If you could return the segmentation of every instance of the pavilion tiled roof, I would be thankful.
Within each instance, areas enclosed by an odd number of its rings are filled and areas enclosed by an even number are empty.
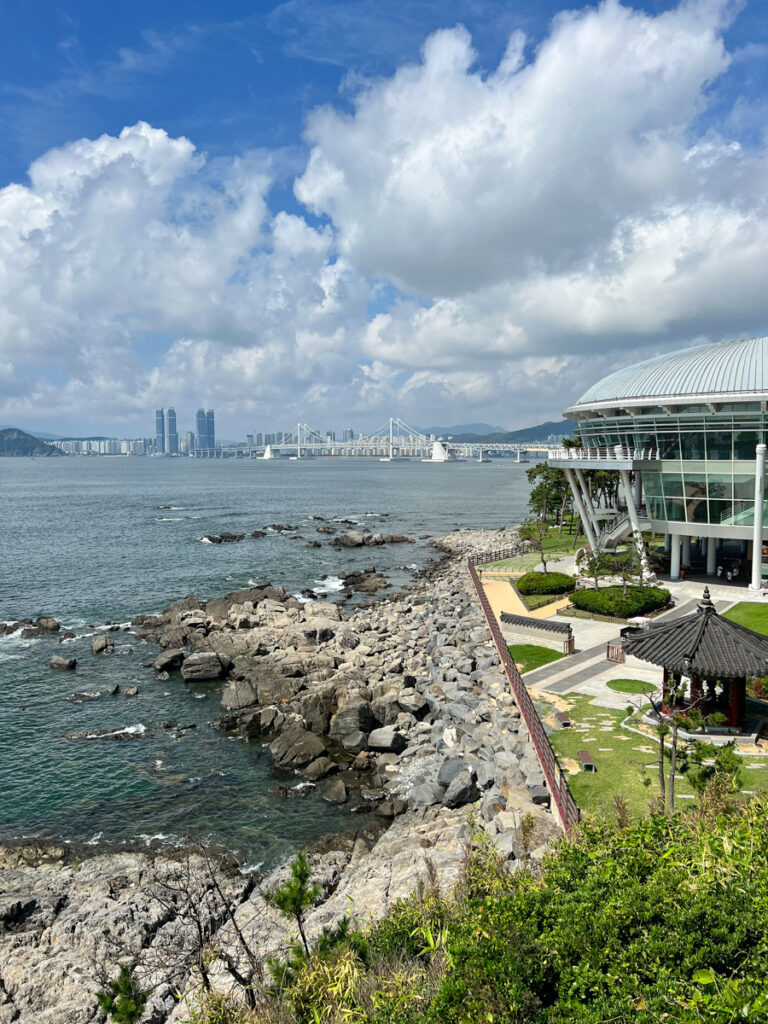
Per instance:
[[[719,615],[711,601],[708,588],[706,589],[695,613],[669,622],[651,626],[648,630],[624,640],[625,653],[677,673],[736,678],[768,675],[768,638]]]

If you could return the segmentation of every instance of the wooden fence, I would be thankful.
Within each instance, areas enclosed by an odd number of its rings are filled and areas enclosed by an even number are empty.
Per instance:
[[[509,652],[475,567],[479,563],[483,564],[509,555],[500,555],[496,552],[468,558],[468,570],[511,689],[528,730],[552,798],[564,829],[568,832],[580,821],[580,811],[569,789],[566,776],[560,766],[526,686]]]

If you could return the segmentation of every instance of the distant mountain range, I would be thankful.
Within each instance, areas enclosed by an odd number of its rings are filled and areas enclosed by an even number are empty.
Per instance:
[[[483,435],[506,432],[504,427],[496,426],[481,422],[456,425],[448,427],[442,426],[433,426],[425,428],[416,428],[426,435],[434,434],[438,436],[449,434],[453,435],[469,433],[479,435]]]
[[[35,436],[16,428],[1,428],[0,433],[0,457],[51,456],[60,456],[64,454],[58,449]]]
[[[504,443],[521,443],[539,441],[545,441],[550,435],[561,436],[571,436],[577,424],[574,420],[564,419],[557,421],[549,421],[533,426],[512,431],[506,431],[502,428],[491,428],[480,430],[463,430],[459,427],[446,428],[441,431],[442,436],[450,435],[452,440],[460,442],[471,442],[478,441]],[[484,427],[489,427],[485,424],[472,424],[463,426]],[[439,433],[433,428],[427,433]]]

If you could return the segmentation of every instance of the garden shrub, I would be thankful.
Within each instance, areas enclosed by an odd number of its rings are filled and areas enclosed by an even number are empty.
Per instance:
[[[643,586],[629,586],[625,597],[622,586],[609,586],[597,590],[585,589],[574,592],[571,599],[575,607],[591,613],[620,618],[630,618],[658,610],[666,606],[670,600],[670,593],[667,589]]]
[[[560,572],[529,572],[518,579],[515,584],[520,594],[529,595],[550,594],[554,595],[570,593],[575,589],[575,581],[571,576]]]

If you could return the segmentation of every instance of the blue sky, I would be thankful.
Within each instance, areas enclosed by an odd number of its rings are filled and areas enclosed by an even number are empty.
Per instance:
[[[202,402],[215,404],[228,434],[279,427],[281,415],[337,427],[348,419],[369,427],[390,413],[444,422],[484,419],[513,427],[555,415],[604,369],[695,340],[767,331],[761,274],[768,73],[768,4],[706,0],[565,6],[554,2],[315,2],[55,3],[27,0],[0,5],[0,220],[12,243],[0,251],[0,291],[12,300],[0,330],[0,420],[45,430],[139,432],[154,403],[175,404],[183,417]],[[700,300],[712,294],[711,237],[732,240],[721,259],[723,302]],[[670,257],[675,273],[657,278],[642,269]],[[602,171],[600,153],[615,152]],[[563,178],[546,182],[556,165]]]

